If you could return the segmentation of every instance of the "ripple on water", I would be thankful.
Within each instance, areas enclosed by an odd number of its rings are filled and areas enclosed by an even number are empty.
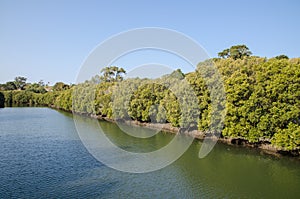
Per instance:
[[[4,108],[0,112],[0,198],[254,198],[278,197],[295,198],[300,195],[300,164],[287,158],[278,159],[259,154],[257,151],[217,144],[213,151],[204,159],[197,158],[200,146],[199,142],[193,143],[187,152],[177,161],[165,168],[154,172],[143,174],[135,174],[125,173],[113,170],[100,163],[91,156],[82,144],[77,135],[71,115],[67,113],[63,114],[54,110],[45,108]],[[150,151],[163,146],[169,142],[173,135],[157,134],[154,139],[146,140],[142,142],[123,136],[119,129],[113,124],[103,122],[109,130],[109,138],[117,143],[126,150]]]

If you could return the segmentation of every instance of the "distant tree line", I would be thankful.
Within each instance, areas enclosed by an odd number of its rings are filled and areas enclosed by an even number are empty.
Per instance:
[[[38,94],[45,94],[45,97],[47,93],[49,90],[52,94],[53,93],[70,89],[71,85],[66,84],[62,82],[57,82],[54,86],[50,86],[46,84],[41,79],[39,82],[35,83],[28,83],[26,77],[19,76],[14,79],[14,81],[9,81],[3,84],[0,84],[0,108],[2,104],[3,104],[7,106],[12,106],[12,105],[16,106],[21,105],[19,106],[34,105],[39,105],[39,104],[36,100],[37,96],[41,96]]]
[[[282,150],[292,151],[300,149],[300,58],[289,59],[286,55],[282,55],[268,59],[263,57],[251,56],[251,52],[246,45],[238,45],[225,50],[219,53],[219,57],[200,63],[195,71],[185,74],[178,70],[170,74],[154,80],[135,78],[123,79],[123,75],[126,73],[124,69],[116,67],[105,67],[99,75],[81,84],[71,86],[59,83],[49,92],[37,92],[23,85],[14,90],[8,89],[0,94],[0,100],[4,100],[6,104],[16,103],[56,107],[68,111],[74,110],[79,113],[97,115],[113,119],[117,118],[122,119],[128,118],[142,122],[153,122],[162,123],[166,122],[176,127],[181,126],[187,122],[191,123],[188,116],[183,122],[182,112],[186,111],[192,115],[199,115],[195,125],[200,131],[207,132],[211,123],[210,118],[212,108],[210,94],[202,75],[201,67],[213,62],[222,75],[226,93],[226,106],[227,110],[225,122],[222,132],[223,138],[237,138],[244,139],[251,143],[267,142]],[[182,107],[175,94],[186,92],[181,81],[187,81],[192,87],[198,99],[198,104]],[[115,89],[119,89],[118,95],[114,94]],[[188,103],[188,96],[185,100],[184,103]],[[129,94],[131,98],[126,98]]]

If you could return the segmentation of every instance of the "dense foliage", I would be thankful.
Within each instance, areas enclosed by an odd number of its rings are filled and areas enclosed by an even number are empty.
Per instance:
[[[113,119],[131,119],[144,122],[170,123],[174,126],[186,126],[195,125],[200,131],[207,131],[210,125],[211,105],[210,93],[204,80],[200,66],[208,62],[199,63],[198,70],[184,75],[180,70],[169,75],[153,80],[139,78],[122,80],[119,74],[126,72],[113,67],[114,73],[110,73],[108,69],[102,71],[105,76],[75,86],[48,92],[33,92],[29,90],[17,91],[2,91],[6,104],[20,104],[43,105],[59,108],[64,110],[87,114],[92,114]],[[293,150],[300,149],[300,58],[288,59],[285,55],[269,59],[246,55],[241,59],[229,56],[225,59],[217,58],[211,60],[222,75],[226,93],[226,117],[222,132],[222,136],[226,138],[241,138],[253,143],[263,142],[269,143],[283,150]],[[187,81],[192,87],[197,99],[197,104],[190,97],[183,86],[183,81]],[[191,120],[197,115],[196,125]],[[177,96],[185,96],[181,102]],[[188,112],[191,117],[182,117]],[[181,104],[188,104],[182,107]]]

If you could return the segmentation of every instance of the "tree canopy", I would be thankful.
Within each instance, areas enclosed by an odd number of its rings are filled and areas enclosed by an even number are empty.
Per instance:
[[[10,81],[8,82],[4,83],[6,84],[1,84],[0,86],[0,90],[16,90],[17,88],[14,82]]]
[[[27,78],[19,76],[15,78],[14,83],[17,89],[20,90],[24,90],[24,89],[26,85]]]
[[[223,50],[223,51],[218,53],[218,56],[222,58],[229,58],[229,57],[235,60],[237,59],[241,59],[245,57],[249,57],[252,53],[246,45],[234,45],[236,46],[232,46],[228,49]]]
[[[101,70],[101,74],[100,79],[101,80],[105,82],[109,82],[122,81],[123,79],[123,75],[127,73],[126,72],[123,68],[120,68],[116,66],[108,66],[110,67],[106,67]]]
[[[70,86],[62,82],[59,82],[55,83],[55,84],[52,89],[54,91],[62,91],[67,90],[71,87]]]
[[[279,59],[289,59],[289,57],[285,55],[279,55],[274,58],[281,60]]]
[[[26,91],[30,91],[36,93],[45,93],[47,92],[45,88],[41,84],[37,83],[32,83],[34,84],[31,84],[26,87]]]

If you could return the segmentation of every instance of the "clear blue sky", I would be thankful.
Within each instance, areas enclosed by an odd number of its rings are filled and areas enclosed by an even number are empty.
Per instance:
[[[221,1],[208,0],[202,1],[178,1],[156,0],[146,1],[142,0],[76,1],[53,0],[45,1],[30,1],[0,0],[0,82],[6,82],[17,76],[25,76],[31,82],[42,80],[52,83],[59,81],[69,83],[74,82],[81,65],[92,49],[109,37],[120,32],[134,28],[149,27],[162,27],[176,30],[191,37],[203,46],[212,57],[217,56],[217,52],[236,44],[246,44],[255,55],[271,57],[284,53],[290,57],[300,57],[300,2],[296,0],[278,1],[274,0],[266,1],[261,0],[249,1]]]

